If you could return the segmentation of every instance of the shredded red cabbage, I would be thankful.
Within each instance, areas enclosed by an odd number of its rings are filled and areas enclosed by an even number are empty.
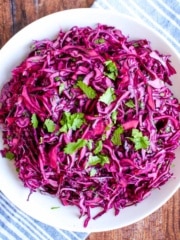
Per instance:
[[[30,54],[21,64],[12,71],[12,78],[2,89],[0,99],[0,120],[3,130],[4,149],[1,151],[3,156],[13,159],[18,172],[19,177],[31,192],[39,191],[57,196],[63,205],[76,205],[80,211],[80,216],[85,216],[84,226],[86,227],[90,219],[95,219],[113,208],[116,216],[121,209],[141,201],[149,195],[152,189],[158,188],[166,182],[172,175],[170,168],[175,155],[174,150],[179,146],[180,134],[180,123],[179,118],[180,106],[178,101],[168,87],[171,83],[170,76],[176,73],[175,69],[170,65],[169,57],[151,49],[150,43],[145,39],[131,40],[123,35],[121,31],[113,27],[99,24],[95,28],[87,27],[74,27],[67,31],[60,31],[56,40],[49,40],[35,41]],[[100,212],[95,216],[91,216],[91,208],[100,207]]]

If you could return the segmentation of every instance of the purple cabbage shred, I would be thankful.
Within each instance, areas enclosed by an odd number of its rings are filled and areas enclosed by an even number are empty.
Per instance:
[[[145,39],[131,40],[123,35],[121,31],[113,27],[99,24],[95,28],[87,27],[74,27],[67,31],[60,31],[55,40],[48,40],[34,41],[31,52],[23,62],[12,71],[12,78],[2,89],[0,99],[0,122],[3,128],[4,148],[1,152],[4,157],[10,152],[14,155],[14,165],[18,170],[18,175],[24,186],[29,188],[31,193],[40,190],[41,193],[55,195],[63,205],[76,205],[79,209],[80,217],[85,216],[84,227],[88,225],[89,220],[95,219],[113,208],[116,216],[121,209],[140,202],[148,196],[154,188],[159,188],[172,177],[171,166],[175,156],[174,150],[179,146],[180,134],[180,123],[179,119],[180,105],[167,85],[172,85],[170,76],[176,73],[175,69],[171,66],[169,57],[151,49],[150,43]],[[70,153],[65,150],[69,143],[76,143],[79,139],[78,148]],[[93,90],[94,96],[89,98],[87,94],[80,86],[79,82],[85,84],[87,88]],[[71,114],[70,122],[77,125],[73,128],[64,116],[67,112]],[[101,208],[95,217],[91,215],[91,208]],[[73,123],[72,117],[81,112],[83,120],[76,119]],[[132,134],[133,130],[138,130],[141,136],[133,138]],[[46,127],[46,120],[51,124],[50,128]],[[108,90],[110,95],[103,97]],[[116,131],[117,137],[112,138]],[[84,144],[80,147],[80,141]],[[140,147],[135,146],[140,143]]]

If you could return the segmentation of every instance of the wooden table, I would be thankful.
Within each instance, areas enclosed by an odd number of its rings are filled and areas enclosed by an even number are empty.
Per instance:
[[[170,200],[162,207],[157,211],[146,218],[137,223],[124,228],[112,231],[98,233],[94,233],[90,234],[87,240],[180,240],[180,191],[179,189]],[[27,0],[0,0],[0,49],[6,41],[18,31],[25,26],[35,20],[45,15],[58,11],[71,8],[84,7],[88,7],[92,4],[93,0]]]

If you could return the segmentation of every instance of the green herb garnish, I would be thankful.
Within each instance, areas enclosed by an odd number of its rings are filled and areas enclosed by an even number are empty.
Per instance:
[[[143,149],[147,149],[149,147],[150,143],[150,142],[147,136],[143,136],[142,132],[137,129],[132,129],[132,137],[128,138],[133,142],[134,142],[135,146],[135,149],[138,150]]]
[[[139,47],[139,43],[135,42],[134,44],[133,42],[133,46],[136,47],[134,48]]]
[[[58,77],[57,75],[54,79],[55,81],[59,81],[60,79],[59,75]]]
[[[38,121],[37,117],[35,113],[33,113],[31,117],[31,123],[33,127],[33,128],[37,128],[38,126]]]
[[[106,70],[104,74],[109,78],[113,80],[117,80],[116,79],[118,75],[118,72],[116,64],[111,60],[109,60],[104,63],[106,67]]]
[[[117,120],[117,116],[118,112],[117,111],[113,111],[111,115],[111,118],[114,124],[116,124]]]
[[[110,162],[108,156],[99,154],[97,155],[93,155],[95,156],[91,155],[89,156],[88,163],[89,166],[93,166],[99,164],[102,166],[105,166],[103,165]]]
[[[76,130],[80,128],[85,121],[84,116],[84,114],[82,113],[76,113],[72,114],[69,112],[64,112],[63,115],[62,120],[61,118],[60,124],[63,126],[60,128],[60,132],[68,132],[69,129]]]
[[[91,87],[87,85],[83,82],[82,81],[78,81],[77,84],[77,85],[89,99],[94,99],[96,96],[97,95],[95,90]]]
[[[14,159],[14,155],[11,151],[7,151],[9,152],[6,152],[5,156],[7,159],[12,160]]]
[[[59,94],[60,96],[63,91],[64,91],[65,87],[64,83],[61,83],[59,86]]]
[[[95,168],[91,168],[89,175],[92,177],[96,175],[97,171]]]
[[[95,40],[96,45],[97,44],[101,44],[105,42],[105,39],[103,38],[99,38]]]
[[[94,154],[99,154],[97,153],[101,152],[103,145],[101,140],[97,141],[95,146],[97,147],[94,149]]]
[[[114,89],[110,87],[108,88],[107,89],[101,96],[100,95],[99,101],[103,102],[108,105],[110,105],[110,103],[114,101],[115,99],[116,101],[116,95],[114,93]]]
[[[134,108],[135,106],[135,105],[132,99],[131,99],[125,103],[126,106],[130,108]]]
[[[61,208],[58,206],[56,207],[51,207],[51,210],[55,210]]]
[[[121,138],[121,134],[123,134],[124,130],[122,126],[120,126],[114,130],[111,140],[114,145],[118,146],[122,145]]]
[[[77,142],[72,142],[68,143],[64,149],[64,152],[67,154],[72,154],[74,153],[83,147],[86,146],[87,142],[87,140],[83,139],[78,139]]]
[[[93,146],[93,140],[89,139],[87,142],[87,146],[89,150],[92,150]]]
[[[46,119],[44,123],[45,128],[46,127],[48,132],[50,133],[54,132],[55,128],[55,123],[50,119]]]
[[[103,142],[104,141],[107,139],[106,134],[103,134],[101,138]]]

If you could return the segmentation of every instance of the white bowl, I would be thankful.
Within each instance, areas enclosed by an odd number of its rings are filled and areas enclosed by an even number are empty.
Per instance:
[[[144,218],[162,206],[177,190],[180,185],[180,176],[179,172],[180,166],[180,148],[176,152],[176,158],[174,162],[175,166],[172,170],[174,177],[169,180],[160,190],[154,190],[150,196],[139,204],[123,209],[118,216],[114,216],[113,210],[111,210],[96,220],[91,220],[86,228],[83,227],[84,218],[78,219],[78,209],[75,207],[61,207],[56,210],[51,210],[51,207],[61,205],[57,199],[37,193],[32,194],[29,201],[26,200],[29,193],[28,189],[23,187],[22,183],[18,178],[16,172],[12,163],[1,157],[0,158],[0,188],[5,195],[18,207],[26,213],[36,219],[40,221],[55,227],[68,230],[93,232],[100,231],[110,230],[126,226],[136,222]],[[0,52],[0,88],[2,88],[3,84],[10,79],[11,70],[21,62],[27,55],[30,50],[30,46],[33,40],[48,38],[52,39],[56,36],[60,29],[67,30],[75,25],[80,26],[94,26],[99,23],[115,26],[116,28],[121,29],[124,35],[128,35],[133,39],[145,38],[150,40],[152,48],[157,49],[162,53],[167,54],[171,54],[171,58],[172,64],[178,72],[172,79],[174,83],[172,89],[176,97],[180,99],[180,67],[180,60],[175,51],[166,40],[153,30],[141,23],[136,21],[132,18],[109,11],[94,9],[75,9],[55,13],[37,20],[26,27],[19,32],[4,45]],[[0,147],[2,150],[2,136],[0,139]]]

